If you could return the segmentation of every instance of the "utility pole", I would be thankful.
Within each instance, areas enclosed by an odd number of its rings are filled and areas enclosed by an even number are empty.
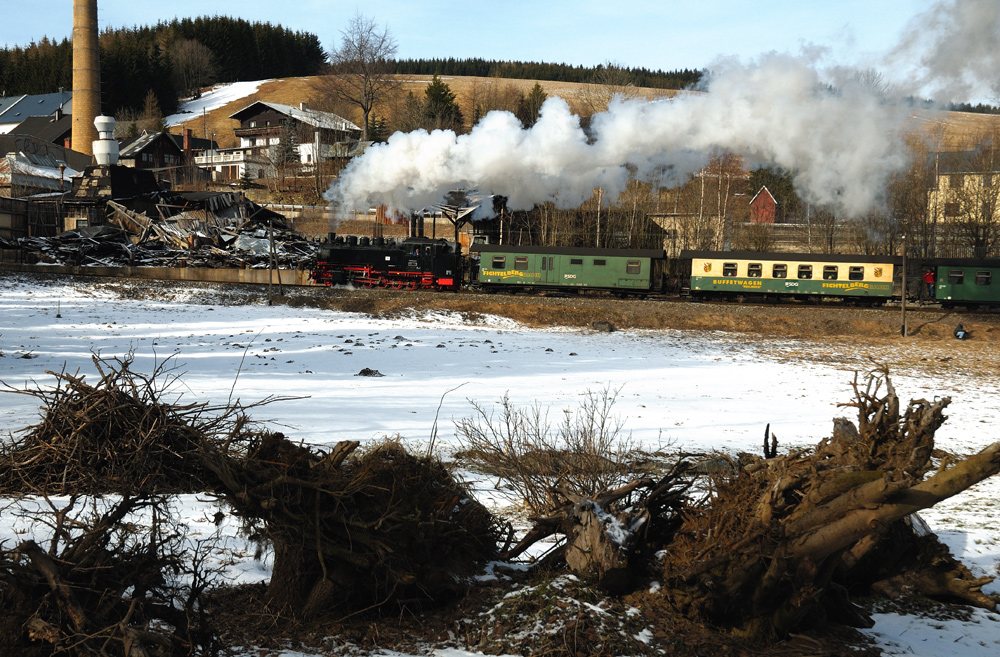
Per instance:
[[[906,337],[907,333],[906,313],[907,289],[906,283],[907,281],[907,250],[906,235],[902,235],[902,273],[901,296],[901,336]]]

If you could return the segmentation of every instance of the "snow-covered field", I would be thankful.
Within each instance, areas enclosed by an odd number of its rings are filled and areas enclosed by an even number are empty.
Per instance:
[[[0,303],[0,381],[14,387],[52,381],[46,370],[93,372],[92,353],[112,358],[134,352],[134,370],[149,371],[169,356],[183,376],[175,392],[188,402],[223,403],[232,396],[248,404],[275,394],[296,398],[258,408],[254,418],[272,422],[292,439],[325,446],[344,439],[376,439],[397,434],[418,445],[426,445],[437,423],[437,446],[444,454],[458,447],[452,421],[472,415],[471,401],[491,406],[506,394],[517,406],[540,402],[555,423],[589,391],[620,390],[614,409],[634,441],[650,447],[666,445],[689,451],[757,451],[768,422],[782,449],[813,444],[830,432],[833,417],[850,413],[836,405],[851,400],[853,372],[831,364],[789,363],[741,336],[665,331],[620,331],[608,333],[561,329],[533,330],[500,318],[469,326],[457,314],[423,313],[392,321],[339,312],[267,305],[263,290],[259,304],[233,306],[120,299],[101,286],[48,282],[4,274]],[[991,656],[1000,648],[1000,616],[977,610],[964,622],[880,613],[871,634],[888,654]],[[998,439],[994,426],[1000,395],[997,377],[955,390],[957,381],[910,370],[893,378],[901,399],[956,394],[937,440],[946,450],[968,454]],[[921,515],[976,574],[999,575],[1000,546],[996,508],[1000,482],[991,480]],[[37,421],[37,400],[24,395],[0,394],[0,431],[13,431]],[[268,562],[255,563],[241,545],[233,544],[231,575],[247,582],[268,578]],[[192,498],[179,501],[194,534],[215,532],[207,503]],[[12,538],[14,519],[0,517],[0,540]],[[380,371],[382,377],[356,376],[364,367]]]

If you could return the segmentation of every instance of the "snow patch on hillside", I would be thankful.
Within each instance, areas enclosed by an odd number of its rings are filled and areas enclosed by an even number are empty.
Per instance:
[[[168,128],[178,125],[195,117],[222,107],[233,101],[248,97],[256,93],[261,85],[272,80],[260,80],[256,81],[245,81],[215,85],[207,92],[198,98],[181,102],[177,113],[165,118],[165,123]]]

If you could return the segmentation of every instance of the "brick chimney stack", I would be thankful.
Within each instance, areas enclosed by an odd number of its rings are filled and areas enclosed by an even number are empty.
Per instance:
[[[100,87],[98,33],[97,0],[74,0],[73,15],[73,101],[71,131],[72,149],[88,155],[93,155],[92,142],[98,139],[98,133],[93,121],[100,113]]]

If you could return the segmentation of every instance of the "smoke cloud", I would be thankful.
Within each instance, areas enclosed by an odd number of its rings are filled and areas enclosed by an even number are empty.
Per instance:
[[[747,157],[751,163],[790,170],[802,199],[847,217],[862,215],[877,207],[885,178],[906,164],[902,138],[911,112],[907,102],[890,102],[878,71],[853,72],[840,69],[820,73],[816,65],[823,50],[814,48],[800,56],[770,53],[749,64],[730,60],[715,64],[698,92],[682,93],[669,100],[614,101],[606,112],[592,117],[589,136],[564,100],[551,97],[543,106],[539,122],[526,130],[511,113],[490,112],[465,136],[446,131],[398,133],[351,162],[326,197],[346,211],[385,202],[392,209],[415,211],[440,202],[451,190],[466,189],[507,196],[510,209],[527,209],[548,200],[563,208],[577,207],[601,187],[608,202],[613,202],[632,176],[659,184],[676,184],[702,169],[713,153],[729,151]],[[909,62],[913,78],[898,93],[909,95],[917,89],[950,99],[966,100],[973,91],[997,83],[1000,66],[1000,4],[995,0],[936,0],[930,9],[913,20],[900,44],[887,55],[897,71]]]
[[[867,211],[877,199],[885,173],[903,164],[899,147],[906,114],[850,75],[838,80],[822,80],[808,58],[770,54],[751,64],[720,61],[699,92],[683,93],[671,99],[614,101],[606,112],[592,117],[590,139],[563,98],[550,98],[544,103],[538,123],[527,129],[509,112],[490,112],[468,134],[458,135],[450,131],[397,133],[350,163],[326,197],[346,210],[384,203],[396,210],[415,210],[440,202],[448,192],[460,188],[507,196],[510,209],[528,209],[547,200],[562,208],[578,207],[600,186],[608,199],[614,200],[632,176],[652,182],[677,183],[704,167],[713,152],[733,151],[764,165],[773,165],[796,172],[796,184],[806,200],[853,216]]]
[[[898,67],[912,67],[913,62],[919,62],[911,77],[910,86],[944,103],[951,101],[964,102],[989,94],[994,102],[1000,93],[1000,4],[995,0],[937,0],[928,10],[915,17],[910,23],[898,46],[891,51],[887,59],[889,64]]]

